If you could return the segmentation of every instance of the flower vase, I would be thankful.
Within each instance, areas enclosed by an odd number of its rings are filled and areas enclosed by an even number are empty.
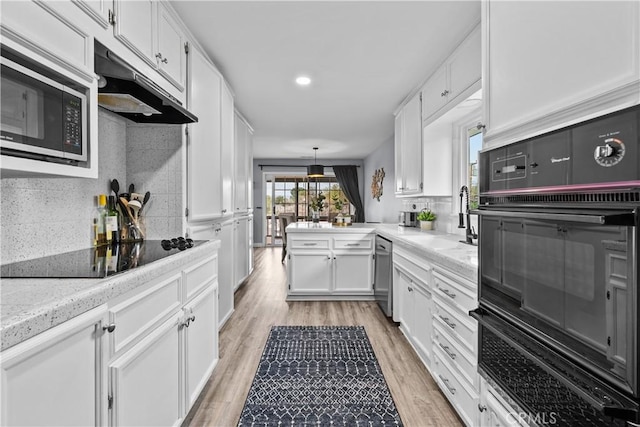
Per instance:
[[[420,221],[420,228],[423,230],[433,230],[433,221]]]
[[[313,210],[311,211],[312,215],[312,222],[314,223],[318,223],[319,221],[319,211]]]

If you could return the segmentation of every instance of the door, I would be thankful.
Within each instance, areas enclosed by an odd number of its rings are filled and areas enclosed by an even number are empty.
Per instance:
[[[234,285],[236,289],[244,280],[248,275],[248,255],[249,251],[248,244],[248,218],[242,218],[235,221],[235,235],[234,239],[235,245],[235,283]]]
[[[248,164],[247,159],[248,154],[247,147],[247,137],[248,131],[244,122],[236,115],[235,120],[235,183],[234,200],[235,212],[246,212],[248,208],[247,201],[247,168]]]
[[[414,304],[412,283],[410,278],[401,271],[396,268],[396,272],[393,279],[398,281],[399,299],[399,321],[404,328],[406,335],[411,336],[414,322]]]
[[[187,167],[187,180],[188,194],[187,201],[189,221],[199,221],[213,219],[222,215],[222,190],[221,185],[211,185],[220,182],[221,153],[220,125],[221,77],[199,50],[193,48],[189,56],[189,83],[188,100],[189,110],[199,118],[199,122],[188,125]]]
[[[369,294],[373,292],[373,254],[369,253],[362,253],[354,250],[350,252],[335,252],[333,256],[334,276],[334,291],[337,293],[362,293]]]
[[[17,345],[3,352],[1,368],[2,388],[1,424],[5,426],[77,426],[104,425],[106,404],[106,397],[103,393],[102,369],[101,362],[106,355],[103,337],[105,333],[102,327],[106,325],[106,306],[101,306]]]
[[[413,290],[411,293],[414,300],[414,324],[412,328],[412,334],[416,345],[429,362],[432,358],[431,354],[432,342],[432,311],[433,305],[431,293],[420,285],[413,284],[412,288]]]
[[[110,424],[114,426],[179,426],[182,420],[183,405],[181,401],[180,364],[181,357],[179,331],[179,323],[183,312],[179,312],[155,330],[109,366],[111,394],[113,401]]]
[[[223,80],[222,85],[221,112],[221,150],[219,155],[221,160],[220,171],[221,175],[222,197],[222,215],[233,215],[234,168],[234,145],[235,141],[234,136],[235,131],[234,118],[234,100],[228,87]]]
[[[158,41],[157,52],[155,56],[160,73],[164,76],[177,88],[181,91],[184,89],[186,70],[186,52],[185,50],[186,38],[176,19],[171,14],[167,7],[163,3],[158,3]]]
[[[155,5],[153,1],[149,0],[135,1],[119,0],[115,0],[115,19],[114,32],[115,38],[119,40],[146,62],[155,68],[157,66],[154,54],[154,39]]]
[[[289,280],[290,292],[319,294],[330,293],[332,290],[331,282],[332,258],[329,252],[301,251],[289,253],[290,261],[288,264],[289,270]]]
[[[184,334],[186,367],[185,368],[185,402],[186,408],[190,408],[195,402],[210,376],[218,360],[218,343],[217,310],[218,294],[216,284],[210,284],[207,289],[184,307],[184,314],[188,320],[182,329]]]

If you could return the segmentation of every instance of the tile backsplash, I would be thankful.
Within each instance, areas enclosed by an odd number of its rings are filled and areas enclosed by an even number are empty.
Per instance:
[[[459,218],[457,213],[459,208],[458,204],[458,199],[453,197],[423,197],[417,198],[402,199],[402,210],[419,212],[424,209],[429,209],[436,213],[437,219],[434,223],[434,229],[440,231],[455,234],[459,234],[464,235],[465,229],[458,229],[458,222]],[[477,231],[477,226],[474,224],[472,218],[472,223]]]
[[[117,177],[123,193],[132,181],[138,192],[150,191],[152,195],[149,204],[145,209],[147,220],[147,239],[155,239],[182,235],[182,156],[180,148],[182,143],[182,126],[150,125],[140,127],[100,108],[98,121],[99,151],[99,179],[69,178],[1,178],[0,190],[0,263],[4,264],[90,247],[93,239],[91,223],[95,209],[95,196],[100,193],[110,194],[110,180]]]

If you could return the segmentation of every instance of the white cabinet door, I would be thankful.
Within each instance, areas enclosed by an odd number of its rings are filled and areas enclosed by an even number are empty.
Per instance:
[[[422,88],[422,119],[424,120],[432,116],[436,112],[446,105],[448,92],[447,91],[447,69],[445,64],[432,75]]]
[[[451,57],[448,64],[448,72],[449,78],[448,89],[449,93],[447,95],[449,101],[453,100],[464,93],[470,87],[481,79],[482,56],[480,28],[478,26],[458,48]]]
[[[413,284],[412,289],[412,295],[414,299],[414,325],[412,325],[411,331],[414,339],[414,343],[419,350],[427,360],[427,364],[431,360],[432,338],[432,309],[433,303],[431,293],[421,286]]]
[[[400,113],[396,116],[395,127],[396,134],[395,138],[396,172],[396,194],[403,195],[412,195],[419,194],[422,189],[422,135],[421,106],[420,95],[418,92],[403,108]]]
[[[88,15],[97,22],[104,28],[108,28],[110,20],[110,8],[112,7],[113,1],[111,0],[71,0],[79,7]]]
[[[289,276],[290,292],[295,292],[311,294],[327,294],[332,291],[331,268],[332,259],[330,252],[300,251],[298,252],[290,252],[288,265],[289,269]]]
[[[246,212],[248,208],[247,205],[247,154],[248,130],[246,124],[236,114],[235,119],[235,151],[234,155],[235,159],[235,169],[234,173],[235,177],[234,201],[235,211],[238,212]]]
[[[403,136],[403,131],[404,111],[402,110],[395,116],[394,125],[394,154],[395,176],[395,194],[401,195],[402,193],[404,185],[402,170],[402,158]]]
[[[159,71],[175,86],[180,90],[184,90],[186,71],[186,53],[185,49],[186,37],[180,26],[178,21],[164,4],[159,3],[158,8],[158,27],[157,38],[158,42],[155,57]]]
[[[40,334],[4,351],[1,356],[1,379],[2,383],[1,424],[7,426],[84,426],[105,424],[106,396],[103,395],[102,364],[104,355],[103,340],[103,328],[106,324],[106,306],[101,306]]]
[[[115,0],[115,15],[114,36],[146,62],[156,68],[156,62],[154,45],[154,41],[156,32],[155,25],[155,3],[151,0],[130,1],[126,0]]]
[[[247,217],[236,220],[234,240],[236,244],[235,249],[235,288],[237,288],[247,277],[249,273],[249,262],[248,257],[249,253],[248,218]]]
[[[221,241],[221,246],[218,255],[219,262],[218,277],[219,311],[218,310],[219,327],[222,327],[234,311],[234,292],[235,288],[234,275],[235,246],[234,237],[234,227],[232,221],[228,221],[216,225],[216,233],[215,237]]]
[[[403,194],[417,194],[421,192],[423,184],[422,181],[423,174],[422,161],[422,132],[421,105],[420,94],[416,94],[412,99],[405,107],[403,126],[404,127],[401,154],[402,152],[402,173],[404,180],[404,185]]]
[[[218,297],[216,283],[211,283],[209,287],[183,308],[185,317],[189,319],[183,328],[185,344],[185,378],[186,382],[185,389],[185,408],[190,408],[195,402],[205,385],[218,361],[218,344],[217,309]]]
[[[491,1],[484,3],[486,15],[485,46],[484,108],[486,131],[485,145],[502,145],[508,142],[519,140],[627,106],[637,104],[640,91],[640,5],[637,1],[615,2],[514,2]]]
[[[253,147],[253,135],[251,130],[247,128],[246,140],[247,160],[246,158],[247,164],[247,209],[252,211],[253,207]]]
[[[199,118],[199,122],[188,125],[189,133],[187,154],[188,220],[195,221],[214,219],[222,214],[222,188],[220,172],[221,166],[221,135],[220,131],[221,123],[221,94],[222,78],[209,61],[197,49],[192,48],[189,55],[190,65],[190,73],[188,97],[189,109]]]
[[[222,81],[221,98],[221,150],[220,155],[221,163],[220,167],[222,192],[222,215],[229,215],[233,214],[234,160],[234,115],[234,102],[230,91],[226,84]]]
[[[373,292],[373,255],[370,253],[361,253],[357,251],[351,252],[336,252],[333,257],[334,275],[334,291],[337,293],[350,293],[348,294],[358,293],[365,294]]]
[[[110,365],[111,391],[113,402],[110,424],[114,426],[177,426],[182,422],[183,405],[181,401],[180,366],[181,357],[179,331],[179,322],[182,316],[182,310],[160,326]]]
[[[414,306],[413,289],[411,279],[402,272],[396,269],[396,274],[394,274],[394,280],[398,280],[398,289],[400,293],[398,296],[400,301],[399,321],[404,330],[405,334],[409,336],[413,333],[412,328],[414,324]]]

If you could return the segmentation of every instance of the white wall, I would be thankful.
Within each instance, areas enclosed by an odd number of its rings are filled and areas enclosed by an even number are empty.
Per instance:
[[[368,156],[364,160],[365,197],[363,201],[365,205],[365,217],[367,222],[397,223],[399,211],[402,210],[402,201],[394,196],[394,190],[395,175],[394,156],[394,139],[391,138]],[[384,168],[385,176],[382,183],[383,193],[379,201],[372,197],[370,188],[375,170]]]
[[[3,264],[86,248],[92,245],[92,223],[96,194],[110,194],[110,182],[113,177],[119,180],[122,192],[126,192],[129,183],[134,182],[137,192],[152,191],[152,197],[144,212],[148,220],[146,238],[155,239],[182,235],[182,226],[179,216],[181,211],[182,175],[181,160],[182,126],[138,126],[100,108],[98,121],[99,153],[99,179],[69,178],[2,178],[0,186],[0,262]]]

